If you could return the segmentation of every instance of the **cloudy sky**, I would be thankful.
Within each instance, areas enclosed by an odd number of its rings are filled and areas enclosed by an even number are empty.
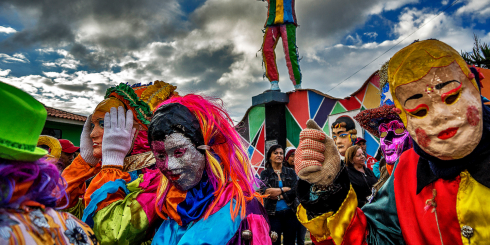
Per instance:
[[[47,105],[87,116],[102,99],[106,89],[119,83],[144,83],[161,80],[177,85],[180,94],[197,93],[222,98],[232,117],[239,121],[251,103],[251,97],[262,92],[270,87],[268,80],[263,78],[264,72],[260,51],[267,10],[267,2],[251,0],[19,0],[2,0],[0,4],[0,80],[23,89]],[[457,50],[470,51],[473,45],[473,34],[477,34],[484,42],[490,43],[490,0],[296,0],[296,12],[299,24],[297,35],[303,78],[303,88],[313,88],[339,98],[347,96],[358,89],[363,82],[398,50],[417,39],[436,38],[450,44]],[[282,92],[294,89],[287,72],[280,41],[276,49]],[[358,73],[353,74],[379,56],[380,57]]]

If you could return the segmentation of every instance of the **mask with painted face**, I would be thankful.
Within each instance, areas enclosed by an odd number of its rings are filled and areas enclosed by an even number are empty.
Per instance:
[[[153,141],[151,147],[156,160],[156,165],[159,169],[172,183],[178,190],[186,191],[198,184],[201,180],[205,166],[205,156],[194,145],[188,137],[186,137],[181,133],[174,133],[169,135],[168,135],[164,141]]]
[[[403,124],[400,120],[394,120],[387,123],[381,123],[379,126],[380,142],[380,146],[384,156],[387,164],[391,165],[395,163],[403,152],[412,147],[411,146],[410,136],[408,132],[405,128]]]
[[[204,144],[203,137],[200,128],[199,122],[189,109],[182,105],[177,103],[171,103],[163,106],[156,110],[149,128],[149,139],[156,161],[157,166],[160,170],[177,189],[184,191],[188,190],[200,182],[206,165],[206,159],[202,150],[196,148]]]

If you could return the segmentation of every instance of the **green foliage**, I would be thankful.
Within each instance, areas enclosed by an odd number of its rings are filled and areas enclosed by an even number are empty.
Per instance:
[[[461,55],[466,62],[466,63],[470,65],[474,65],[478,67],[490,69],[490,49],[488,44],[486,43],[481,43],[481,42],[476,34],[474,34],[474,39],[475,41],[474,46],[472,52],[465,52],[461,51]]]

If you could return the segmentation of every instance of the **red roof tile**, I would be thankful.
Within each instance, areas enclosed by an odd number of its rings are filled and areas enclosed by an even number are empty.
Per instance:
[[[68,119],[72,120],[85,122],[87,118],[86,116],[79,115],[61,110],[60,109],[56,109],[51,107],[45,106],[48,116],[52,116],[52,117]]]

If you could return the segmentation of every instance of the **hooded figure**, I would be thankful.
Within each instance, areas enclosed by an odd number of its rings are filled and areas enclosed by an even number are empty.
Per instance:
[[[480,74],[474,69],[469,68],[456,50],[439,40],[428,40],[414,43],[397,52],[389,61],[388,78],[391,94],[399,116],[413,140],[414,148],[404,152],[395,164],[392,174],[372,200],[361,209],[357,208],[356,196],[343,169],[334,154],[324,155],[322,149],[333,150],[332,141],[312,124],[301,133],[302,139],[298,148],[297,166],[305,166],[296,169],[299,174],[298,193],[301,203],[297,214],[299,219],[310,231],[314,244],[486,244],[490,239],[490,208],[490,182],[487,175],[490,164],[490,109],[483,104],[480,92]],[[340,169],[321,179],[308,177],[312,174],[323,169]],[[314,151],[321,154],[310,154],[309,150]],[[307,165],[300,162],[316,162]]]
[[[154,232],[151,227],[161,221],[154,210],[154,206],[157,188],[160,180],[160,173],[155,167],[155,161],[147,140],[147,131],[152,115],[152,110],[160,103],[171,96],[179,96],[175,91],[176,87],[160,81],[146,85],[136,84],[131,86],[123,83],[108,89],[104,100],[100,102],[85,123],[80,140],[80,154],[63,172],[63,177],[67,180],[69,199],[66,210],[76,215],[93,228],[94,232],[101,244],[138,244],[151,240]]]
[[[190,94],[183,97],[171,99],[165,102],[155,112],[149,128],[148,140],[156,160],[156,166],[164,175],[159,186],[155,207],[157,213],[164,221],[154,236],[152,244],[271,244],[270,231],[267,215],[254,190],[255,179],[252,166],[240,142],[240,137],[232,125],[230,117],[217,102],[195,95]]]

